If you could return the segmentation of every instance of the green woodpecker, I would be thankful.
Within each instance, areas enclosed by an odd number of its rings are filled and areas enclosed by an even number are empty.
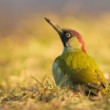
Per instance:
[[[95,62],[86,52],[84,42],[81,35],[76,31],[71,29],[62,28],[57,25],[53,22],[47,18],[44,19],[56,30],[59,35],[64,47],[62,54],[56,58],[53,64],[53,74],[56,84],[60,86],[61,87],[65,87],[74,88],[74,86],[79,85],[83,85],[86,89],[86,94],[90,89],[95,95],[99,92],[105,94],[108,90],[108,86],[107,81]]]

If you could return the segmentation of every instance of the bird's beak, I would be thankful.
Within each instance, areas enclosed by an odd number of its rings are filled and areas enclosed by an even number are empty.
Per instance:
[[[62,28],[60,27],[56,24],[47,18],[44,19],[57,31],[57,33],[61,36],[63,33]]]

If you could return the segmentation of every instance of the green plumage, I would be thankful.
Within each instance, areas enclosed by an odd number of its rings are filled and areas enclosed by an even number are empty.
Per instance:
[[[90,87],[95,88],[97,88],[97,90],[101,90],[102,91],[106,88],[107,84],[107,82],[104,76],[103,75],[103,74],[99,69],[97,65],[93,59],[91,57],[81,50],[68,50],[68,51],[62,54],[61,56],[57,57],[54,63],[57,63],[57,68],[54,69],[55,64],[53,65],[53,69],[54,71],[53,72],[56,83],[62,87],[69,86],[71,87],[72,86],[75,84],[84,84],[90,88]],[[61,75],[63,76],[60,76]],[[67,76],[69,77],[66,77]]]

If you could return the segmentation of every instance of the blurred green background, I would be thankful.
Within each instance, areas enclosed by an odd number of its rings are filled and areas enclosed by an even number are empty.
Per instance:
[[[45,75],[52,76],[52,64],[55,58],[62,53],[62,48],[63,50],[62,44],[56,32],[45,22],[44,17],[48,17],[49,18],[58,24],[62,27],[71,28],[77,31],[83,36],[88,54],[92,56],[95,60],[107,78],[110,73],[110,1],[108,0],[70,0],[32,0],[1,0],[0,3],[0,83],[5,86],[9,85],[13,86],[19,83],[24,84],[31,84],[34,80],[30,77],[32,76],[39,80],[41,80]]]

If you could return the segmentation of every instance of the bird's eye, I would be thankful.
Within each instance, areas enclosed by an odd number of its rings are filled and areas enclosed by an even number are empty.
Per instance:
[[[71,34],[69,33],[64,34],[67,36],[65,37],[69,37],[67,38],[71,37]]]

